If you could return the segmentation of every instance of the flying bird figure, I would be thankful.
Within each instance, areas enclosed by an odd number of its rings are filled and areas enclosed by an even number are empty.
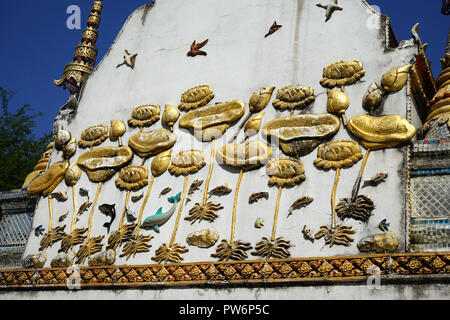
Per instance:
[[[136,58],[138,54],[132,54],[127,51],[129,50],[125,50],[124,53],[124,61],[120,64],[118,64],[116,68],[118,68],[123,65],[127,65],[133,69],[134,69],[135,63]]]
[[[265,38],[274,33],[279,29],[283,26],[282,25],[278,25],[276,21],[274,21],[274,22],[270,28],[269,32],[265,35]]]
[[[194,57],[198,55],[200,55],[207,56],[207,52],[200,50],[203,47],[208,43],[209,39],[197,44],[195,40],[191,45],[190,50],[187,54],[187,56]]]
[[[325,22],[327,22],[331,18],[333,13],[337,10],[342,11],[343,9],[342,7],[338,6],[338,1],[336,0],[332,0],[330,4],[324,5],[320,3],[316,4],[316,6],[322,8],[326,10],[326,18]]]

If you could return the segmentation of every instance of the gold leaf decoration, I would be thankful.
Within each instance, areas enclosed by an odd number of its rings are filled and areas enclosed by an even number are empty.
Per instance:
[[[77,149],[77,139],[74,137],[72,137],[70,141],[65,145],[63,149],[63,153],[64,159],[68,160],[73,157],[76,153]]]
[[[338,226],[334,228],[331,228],[327,226],[322,226],[315,236],[315,239],[320,239],[325,237],[325,243],[331,247],[336,244],[336,245],[340,245],[349,246],[354,240],[350,235],[356,232],[351,226]]]
[[[66,172],[69,166],[69,162],[63,161],[65,162],[58,162],[50,166],[44,173],[33,180],[30,184],[27,189],[27,195],[38,195],[42,193],[44,197],[53,192],[59,184],[64,178]]]
[[[317,159],[314,161],[314,165],[319,168],[322,168],[326,170],[333,168],[338,169],[345,167],[350,167],[357,162],[363,157],[361,153],[359,145],[355,141],[349,140],[343,140],[341,141],[335,141],[324,144],[319,147],[317,155]]]
[[[198,231],[192,233],[187,236],[186,241],[189,245],[194,246],[196,246],[200,248],[209,248],[212,246],[217,242],[219,238],[219,234],[216,228],[209,228],[211,229],[206,229]]]
[[[221,243],[217,248],[215,253],[211,254],[211,257],[220,259],[218,261],[224,261],[235,260],[239,261],[244,260],[248,258],[247,251],[253,248],[249,243],[241,241],[235,241],[231,243],[227,240],[223,239]]]
[[[249,103],[250,113],[254,113],[259,112],[265,109],[265,108],[270,101],[272,94],[276,87],[272,86],[267,88],[262,88],[254,92],[251,96],[249,100]]]
[[[271,258],[280,259],[284,259],[290,257],[289,249],[291,246],[290,241],[283,237],[278,238],[273,241],[265,237],[255,246],[255,251],[251,253],[252,255],[262,257],[267,259]]]
[[[168,127],[173,133],[173,127],[179,118],[180,117],[180,113],[177,107],[167,104],[166,103],[164,112],[162,118],[162,124]]]
[[[137,225],[138,224],[134,223],[132,224],[128,224],[121,227],[116,231],[109,236],[108,242],[107,249],[114,249],[121,245],[121,244],[131,240],[132,239],[134,235],[134,231]]]
[[[148,175],[149,173],[147,168],[143,166],[128,166],[121,169],[119,176],[115,181],[116,186],[119,188],[125,189],[129,191],[134,190],[138,190],[142,188],[148,184]]]
[[[43,251],[50,247],[55,243],[59,241],[63,238],[65,234],[64,232],[65,226],[60,226],[53,229],[49,232],[43,236],[43,238],[40,243],[40,247],[39,251]]]
[[[111,120],[110,125],[109,137],[111,141],[115,141],[125,134],[126,130],[126,126],[124,122],[120,120]]]
[[[370,150],[374,150],[393,147],[406,142],[413,138],[416,133],[415,127],[408,122],[408,120],[398,115],[392,115],[380,117],[375,117],[368,115],[360,115],[352,118],[348,121],[348,130],[359,139],[364,148]]]
[[[201,222],[204,220],[211,222],[212,222],[217,218],[220,216],[215,212],[224,208],[223,207],[223,206],[211,202],[207,202],[204,206],[198,203],[196,203],[194,207],[189,211],[189,216],[184,219],[188,221],[190,221],[192,225],[194,223],[197,221]]]
[[[131,117],[128,121],[129,126],[134,128],[135,127],[145,127],[150,126],[160,120],[160,106],[151,104],[146,105],[142,105],[137,107],[133,109]]]
[[[95,146],[97,146],[104,142],[108,137],[109,136],[108,132],[108,128],[107,126],[103,124],[99,124],[99,125],[89,127],[82,132],[80,140],[78,144],[80,148],[91,148]]]
[[[212,88],[208,85],[200,85],[187,90],[187,91],[182,94],[181,101],[178,108],[183,111],[188,111],[202,107],[206,105],[214,98],[214,94]]]
[[[389,92],[394,92],[398,91],[402,89],[406,83],[408,79],[409,72],[412,66],[412,64],[407,65],[400,67],[394,68],[385,73],[382,78],[381,83],[384,89]]]
[[[389,231],[382,234],[375,235],[366,237],[361,240],[357,245],[358,249],[362,252],[370,252],[374,251],[377,253],[394,252],[398,248],[399,242],[398,238],[393,231]]]
[[[104,236],[100,236],[95,238],[91,238],[85,245],[81,246],[77,253],[76,252],[76,257],[77,259],[76,264],[83,264],[88,257],[92,255],[101,251],[103,246],[101,243],[104,238]]]
[[[88,264],[90,267],[109,266],[113,265],[115,261],[116,255],[116,254],[115,250],[110,249],[103,252],[98,253],[93,256],[89,259]]]
[[[381,105],[383,101],[383,97],[384,93],[377,83],[373,82],[372,83],[363,98],[362,106],[364,110],[366,110],[369,114],[373,116],[378,113]]]
[[[304,172],[304,166],[302,162],[295,159],[283,158],[271,160],[267,165],[266,170],[267,174],[272,177],[271,178],[268,183],[272,185],[275,184],[279,186],[277,187],[292,186],[297,185],[306,179]]]
[[[346,109],[349,107],[350,103],[350,99],[346,93],[340,90],[328,90],[327,107],[327,111],[330,113],[337,114],[341,114],[339,115],[345,114]]]
[[[239,145],[235,144],[231,144],[225,145],[217,151],[216,158],[220,164],[221,163],[234,167],[238,168],[242,168],[245,170],[249,170],[260,166],[269,160],[272,154],[272,149],[265,143],[261,141],[257,140],[252,140]]]
[[[58,150],[61,150],[68,144],[72,137],[71,133],[67,130],[61,129],[59,130],[58,130],[56,134],[53,135],[55,148]]]
[[[72,251],[68,251],[70,252],[60,254],[58,255],[53,259],[52,260],[50,264],[52,268],[67,268],[71,266],[75,257],[75,253]]]
[[[186,175],[198,172],[202,168],[206,165],[204,153],[202,150],[189,150],[180,152],[175,156],[174,156],[172,160],[172,164],[169,169],[169,172],[175,175]]]
[[[62,252],[66,253],[72,248],[75,246],[84,242],[86,238],[85,233],[89,230],[86,228],[80,228],[79,229],[75,229],[72,233],[64,235],[61,241],[61,247],[59,251],[57,252]]]
[[[136,239],[132,239],[125,244],[122,252],[123,253],[119,256],[122,257],[126,256],[126,260],[128,260],[131,256],[135,257],[136,253],[144,253],[149,251],[151,246],[149,243],[153,238],[153,236],[147,236],[139,235]]]
[[[183,259],[184,258],[180,255],[187,252],[190,251],[180,244],[174,243],[175,244],[167,245],[169,244],[164,244],[159,248],[155,251],[156,256],[151,258],[154,261],[160,264],[165,263],[171,262],[174,263],[180,263]]]
[[[264,110],[259,113],[255,115],[246,123],[244,129],[246,138],[247,137],[248,137],[258,134],[261,128],[262,122],[265,114]]]
[[[152,175],[156,177],[157,176],[161,175],[166,171],[170,164],[172,149],[171,149],[158,154],[153,160],[151,166]]]
[[[365,75],[361,61],[357,60],[352,61],[344,61],[336,62],[323,69],[323,77],[320,81],[321,85],[325,87],[332,88],[336,86],[344,86],[350,84],[354,84],[358,80]]]
[[[289,109],[293,110],[297,108],[305,108],[310,104],[315,101],[314,91],[311,86],[306,87],[302,87],[297,84],[293,84],[284,87],[279,90],[277,94],[277,98],[273,102],[273,106],[278,109],[283,110]]]
[[[47,260],[47,253],[45,252],[41,252],[35,255],[30,255],[26,257],[25,258],[22,263],[25,268],[35,269],[39,269],[43,268]]]
[[[205,142],[220,138],[233,122],[235,122],[243,116],[245,111],[245,104],[240,100],[234,100],[229,102],[206,106],[196,110],[192,110],[180,118],[179,127],[188,129],[200,140]]]
[[[362,195],[358,195],[355,200],[348,198],[342,199],[339,203],[336,208],[336,213],[338,217],[342,220],[349,218],[362,221],[367,223],[371,215],[371,213],[375,208],[373,200],[370,196]]]
[[[166,129],[162,128],[158,130],[144,131],[139,132],[131,137],[128,143],[130,147],[134,150],[139,157],[144,158],[148,158],[156,155],[171,148],[175,144],[176,140],[176,135],[172,133]]]

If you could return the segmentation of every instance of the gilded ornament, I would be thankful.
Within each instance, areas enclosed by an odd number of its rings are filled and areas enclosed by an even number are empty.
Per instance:
[[[359,195],[354,199],[346,198],[341,200],[336,207],[336,213],[338,217],[342,220],[349,218],[362,221],[367,223],[372,213],[371,213],[375,208],[373,200],[370,196],[363,195]]]
[[[68,130],[60,129],[54,136],[54,138],[55,146],[57,150],[61,150],[68,144],[72,137],[70,132]]]
[[[77,139],[74,137],[72,137],[70,141],[63,147],[63,154],[65,159],[68,160],[73,157],[76,153],[77,149]]]
[[[429,102],[428,107],[430,108],[431,112],[435,112],[437,110],[450,105],[450,82],[449,84],[444,86],[440,88],[439,89],[433,97],[431,101]],[[450,69],[448,72],[450,78]]]
[[[226,165],[247,170],[259,167],[265,163],[269,160],[272,154],[272,149],[265,143],[261,141],[257,140],[252,140],[239,145],[235,144],[231,144],[225,145],[217,151],[216,156],[217,161]]]
[[[352,61],[344,61],[336,62],[323,69],[323,77],[320,81],[321,85],[325,87],[332,88],[338,86],[344,86],[349,84],[353,84],[365,75],[361,61],[357,60]]]
[[[292,111],[297,108],[301,108],[302,109],[306,107],[310,104],[315,101],[314,90],[311,86],[306,87],[302,87],[297,84],[292,84],[284,87],[278,90],[277,97],[272,103],[275,108],[282,110],[290,109]]]
[[[367,111],[369,114],[373,116],[380,112],[380,108],[382,104],[383,101],[383,97],[385,93],[382,88],[379,87],[377,83],[373,82],[372,83],[363,98],[362,105],[363,109]]]
[[[303,163],[299,160],[286,158],[280,158],[272,160],[267,164],[266,169],[267,174],[271,177],[268,184],[275,184],[279,187],[290,186],[294,186],[300,183],[306,179],[304,174],[305,172]]]
[[[45,197],[54,191],[54,190],[64,178],[66,172],[69,166],[69,162],[65,161],[63,162],[58,162],[50,166],[44,173],[33,180],[28,187],[27,190],[28,195],[38,195],[42,193]]]
[[[76,252],[76,257],[77,259],[76,264],[80,264],[84,263],[86,259],[92,255],[101,251],[103,246],[103,244],[101,243],[104,238],[104,236],[97,236],[99,237],[89,239],[85,245],[81,246],[77,253]]]
[[[152,161],[151,167],[152,175],[155,177],[163,174],[168,168],[170,164],[172,149],[163,152],[157,155]]]
[[[151,259],[156,262],[160,264],[169,262],[176,263],[180,263],[183,259],[182,254],[188,252],[188,249],[181,245],[176,243],[172,244],[164,244],[159,248],[155,251],[156,256],[151,258]]]
[[[359,115],[350,119],[348,123],[348,130],[359,139],[362,145],[365,149],[372,150],[394,147],[400,144],[407,142],[413,138],[416,133],[415,127],[408,122],[408,120],[398,115],[394,115],[379,117],[375,117],[367,115]]]
[[[71,250],[66,253],[63,253],[59,254],[53,259],[52,260],[50,264],[52,268],[66,268],[71,267],[74,261],[75,255],[75,253]]]
[[[412,66],[412,64],[407,65],[389,70],[388,72],[383,75],[381,82],[382,86],[386,91],[391,92],[395,92],[401,90],[404,86],[408,80],[409,72]]]
[[[215,253],[211,254],[211,257],[220,259],[218,261],[224,261],[235,260],[240,261],[245,260],[248,256],[246,252],[252,248],[251,244],[246,242],[240,241],[236,241],[230,242],[227,240],[225,238],[217,248]]]
[[[125,257],[126,255],[126,260],[128,260],[131,256],[135,257],[136,253],[144,253],[149,251],[151,246],[149,243],[153,238],[153,236],[147,236],[139,235],[138,237],[134,239],[134,238],[129,241],[124,245],[122,253],[119,257]]]
[[[186,175],[198,172],[202,168],[206,165],[204,154],[204,152],[200,150],[188,150],[186,151],[182,151],[175,155],[172,160],[172,164],[169,169],[170,173],[177,175]]]
[[[112,233],[108,239],[108,244],[107,249],[113,249],[117,248],[120,244],[125,243],[133,239],[134,235],[134,232],[137,225],[136,223],[132,223],[132,224],[123,225],[116,231]]]
[[[201,222],[204,220],[211,222],[212,222],[220,216],[215,212],[224,208],[220,205],[212,202],[208,202],[204,205],[202,205],[198,203],[189,211],[189,216],[184,219],[188,221],[190,221],[192,225],[194,223],[197,221]]]
[[[276,87],[272,86],[267,88],[262,88],[254,92],[251,96],[249,100],[249,104],[250,112],[253,113],[259,112],[263,111],[269,102]]]
[[[193,110],[181,117],[179,127],[188,129],[200,140],[204,141],[204,142],[219,138],[224,134],[231,124],[239,119],[244,115],[245,109],[244,103],[240,100],[234,100],[229,102],[206,106],[197,110]]]
[[[180,112],[179,112],[178,108],[172,105],[167,104],[166,103],[164,112],[162,118],[162,124],[168,127],[173,133],[173,127],[178,120],[180,116]]]
[[[315,235],[315,239],[320,239],[324,237],[326,245],[330,245],[331,248],[334,244],[339,245],[349,246],[355,240],[350,236],[356,232],[351,226],[337,226],[331,228],[327,226],[322,226],[319,231]]]
[[[182,94],[181,98],[181,102],[178,107],[182,111],[188,111],[199,108],[205,106],[214,98],[214,94],[211,86],[207,85],[200,85],[187,90],[187,91]]]
[[[99,147],[86,152],[79,157],[78,162],[78,166],[85,170],[91,182],[103,182],[112,177],[115,173],[117,171],[131,161],[133,154],[132,150],[128,147]]]
[[[100,125],[92,126],[84,130],[81,134],[80,140],[78,144],[80,148],[91,148],[95,146],[97,146],[103,143],[108,137],[108,128],[107,126],[103,124],[98,124]]]
[[[350,99],[346,93],[340,90],[328,90],[327,108],[327,112],[335,114],[344,115],[346,111],[350,104]]]
[[[86,238],[86,237],[85,233],[89,230],[86,228],[81,228],[73,230],[70,234],[65,234],[61,240],[61,247],[59,251],[57,252],[62,252],[66,253],[72,248],[75,246],[84,242]]]
[[[64,177],[65,181],[68,186],[72,186],[76,185],[80,178],[81,178],[82,172],[78,165],[77,165],[75,161],[67,170]]]
[[[264,110],[254,116],[246,123],[244,129],[246,138],[257,134],[260,130],[265,113],[265,111]]]
[[[324,144],[319,147],[317,155],[317,159],[314,161],[314,165],[319,168],[322,168],[326,170],[333,168],[338,169],[345,167],[350,167],[357,162],[363,157],[361,153],[359,145],[355,141],[349,140],[343,140],[341,141],[335,141]]]
[[[46,234],[44,236],[40,243],[40,247],[39,251],[43,251],[50,247],[55,243],[59,241],[63,238],[65,234],[64,232],[65,226],[60,226],[53,229]]]
[[[377,253],[391,253],[395,251],[399,245],[399,241],[397,237],[394,232],[390,231],[381,234],[366,237],[357,244],[358,249],[362,252],[371,252],[375,251]]]
[[[175,144],[177,136],[166,129],[162,128],[158,130],[145,131],[141,131],[134,135],[130,138],[128,144],[139,157],[144,158],[148,158],[154,156],[171,148]]]
[[[186,241],[189,245],[194,246],[201,248],[209,248],[213,246],[218,240],[219,238],[219,234],[216,228],[214,227],[212,228],[206,229],[198,231],[192,233],[187,236]]]
[[[91,267],[107,266],[110,266],[114,264],[116,258],[116,254],[115,250],[109,249],[108,250],[96,254],[90,258],[89,257],[88,264]]]
[[[255,251],[250,254],[257,256],[268,259],[272,258],[275,259],[284,259],[290,257],[289,249],[291,246],[290,241],[283,237],[280,237],[274,240],[269,239],[265,237],[255,246]]]
[[[120,120],[111,120],[110,124],[109,137],[111,141],[114,141],[119,140],[119,146],[121,146],[121,137],[125,134],[126,130],[126,126],[124,122]]]
[[[38,254],[34,255],[30,255],[26,257],[25,258],[22,263],[22,264],[24,268],[35,269],[39,269],[43,268],[47,259],[47,255],[46,252],[41,252]]]
[[[133,109],[131,117],[128,121],[129,127],[146,127],[150,126],[160,120],[160,106],[151,104],[147,105],[142,105],[137,107]]]
[[[115,181],[116,186],[119,188],[129,190],[127,191],[134,190],[138,190],[142,188],[148,184],[148,176],[149,172],[147,168],[143,166],[128,166],[121,169],[119,176]]]

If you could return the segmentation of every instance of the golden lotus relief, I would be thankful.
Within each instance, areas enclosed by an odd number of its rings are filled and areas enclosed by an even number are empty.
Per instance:
[[[317,159],[313,162],[316,167],[322,168],[327,170],[332,168],[339,169],[345,167],[350,167],[357,162],[363,157],[361,153],[360,148],[357,142],[349,140],[344,140],[340,141],[335,141],[320,145],[317,154]]]
[[[349,106],[350,104],[350,99],[346,93],[340,90],[328,90],[327,108],[327,112],[335,114],[343,115]]]
[[[211,86],[207,85],[200,85],[187,90],[187,91],[182,94],[181,101],[178,108],[182,111],[188,111],[199,108],[205,106],[214,98],[214,94]]]
[[[394,147],[411,140],[416,135],[416,130],[414,126],[409,123],[406,119],[398,115],[392,115],[380,117],[375,117],[368,115],[359,115],[350,119],[348,123],[348,130],[360,140],[361,144],[365,149],[372,150]]]
[[[167,104],[166,103],[164,112],[162,118],[162,124],[165,126],[169,127],[170,131],[174,132],[173,131],[173,127],[178,120],[180,116],[180,113],[177,107]]]
[[[172,149],[163,152],[159,154],[152,160],[151,169],[152,175],[155,177],[163,174],[168,168],[170,164],[171,159]]]
[[[66,161],[62,162],[58,162],[50,166],[44,173],[33,180],[28,187],[27,190],[28,195],[38,195],[42,193],[43,196],[46,196],[53,192],[59,184],[64,178],[66,172],[69,166],[69,162]]]
[[[72,158],[76,153],[77,149],[77,139],[74,137],[72,137],[68,143],[63,147],[63,154],[65,159],[68,160]]]
[[[74,162],[67,170],[64,177],[65,181],[68,186],[74,186],[79,180],[81,178],[82,172],[78,165]]]
[[[382,86],[386,91],[391,92],[395,92],[401,90],[404,86],[408,80],[409,72],[412,68],[412,64],[406,65],[401,67],[393,68],[383,75],[381,82]]]
[[[213,105],[209,105],[199,109],[191,111],[181,117],[179,127],[188,129],[200,140],[207,142],[221,137],[233,122],[235,122],[243,116],[245,111],[245,104],[240,100],[235,100],[225,103],[220,103]]]
[[[78,144],[80,148],[91,148],[97,146],[101,144],[107,139],[109,135],[107,126],[103,124],[99,124],[99,125],[89,127],[82,132],[80,140]]]
[[[57,150],[62,150],[66,144],[70,141],[72,137],[70,132],[67,130],[61,129],[52,137],[54,138],[55,146]]]
[[[349,84],[353,84],[365,75],[361,61],[357,60],[352,61],[342,61],[334,63],[323,69],[323,77],[320,81],[321,85],[325,87],[332,88],[338,86],[344,86]]]
[[[377,83],[373,82],[372,83],[363,98],[362,106],[364,110],[366,110],[370,115],[374,115],[378,113],[381,105],[383,101],[384,91],[379,87]]]
[[[225,145],[217,151],[216,155],[216,159],[221,163],[237,168],[241,168],[245,170],[249,170],[258,167],[267,162],[270,158],[272,154],[272,149],[268,145],[261,141],[257,140],[253,140],[239,145],[233,144]]]
[[[133,156],[133,151],[128,147],[99,147],[86,152],[78,158],[78,166],[86,172],[91,182],[103,182],[111,178],[115,173],[118,170],[130,162]]]
[[[109,137],[111,141],[115,141],[119,139],[125,134],[126,130],[126,126],[124,122],[120,120],[111,120],[110,125]]]
[[[275,184],[279,187],[290,186],[294,186],[300,183],[306,179],[304,174],[305,172],[303,163],[299,160],[287,158],[280,158],[272,160],[267,164],[266,169],[266,173],[271,177],[268,183],[272,185]]]
[[[105,251],[96,254],[89,258],[88,263],[89,266],[92,267],[106,266],[110,266],[114,264],[116,258],[116,254],[115,250],[110,249]]]
[[[267,88],[262,88],[254,92],[251,96],[249,100],[249,104],[250,112],[253,113],[259,112],[265,109],[269,102],[276,87],[272,86]]]
[[[145,127],[150,126],[160,120],[160,106],[151,104],[146,105],[142,105],[134,108],[132,112],[131,117],[128,121],[129,126],[134,128],[135,127]]]
[[[219,234],[216,228],[214,227],[212,228],[206,229],[198,231],[191,233],[187,236],[186,241],[189,245],[194,246],[201,248],[209,248],[213,246],[218,240],[219,238]]]
[[[294,84],[283,87],[279,90],[277,94],[277,98],[273,102],[273,106],[278,109],[283,110],[289,109],[293,110],[297,108],[305,108],[310,104],[315,101],[314,90],[311,86],[306,87],[302,87],[298,84]]]
[[[375,235],[367,237],[363,239],[357,244],[358,248],[361,252],[373,252],[379,253],[394,252],[397,248],[399,244],[399,240],[393,231],[389,231],[382,234]]]
[[[142,188],[148,184],[148,176],[149,172],[147,168],[142,166],[127,166],[129,167],[122,168],[119,174],[119,176],[115,181],[116,186],[119,188],[125,189],[129,191],[134,190],[138,190]]]
[[[258,134],[261,128],[262,122],[265,114],[264,110],[254,116],[246,123],[244,129],[246,138],[247,137],[248,137]]]
[[[148,158],[156,155],[171,148],[175,144],[176,140],[176,135],[170,132],[169,130],[162,128],[163,129],[148,131],[141,131],[134,135],[130,138],[128,144],[140,158]]]
[[[182,151],[175,155],[172,160],[172,164],[169,169],[169,172],[175,175],[186,175],[198,172],[202,168],[206,165],[205,159],[204,152],[200,150],[188,150],[186,151]]]

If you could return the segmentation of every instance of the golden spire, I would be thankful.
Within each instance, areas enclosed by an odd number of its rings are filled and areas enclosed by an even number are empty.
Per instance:
[[[96,41],[98,37],[98,32],[97,30],[99,26],[101,18],[101,12],[103,7],[102,0],[97,0],[93,3],[91,11],[88,17],[87,26],[83,32],[81,42],[77,45],[74,56],[73,61],[66,65],[62,77],[58,80],[54,80],[55,85],[60,86],[62,85],[64,89],[69,89],[72,94],[78,93],[82,85],[93,71],[97,56],[98,51],[96,47]]]

